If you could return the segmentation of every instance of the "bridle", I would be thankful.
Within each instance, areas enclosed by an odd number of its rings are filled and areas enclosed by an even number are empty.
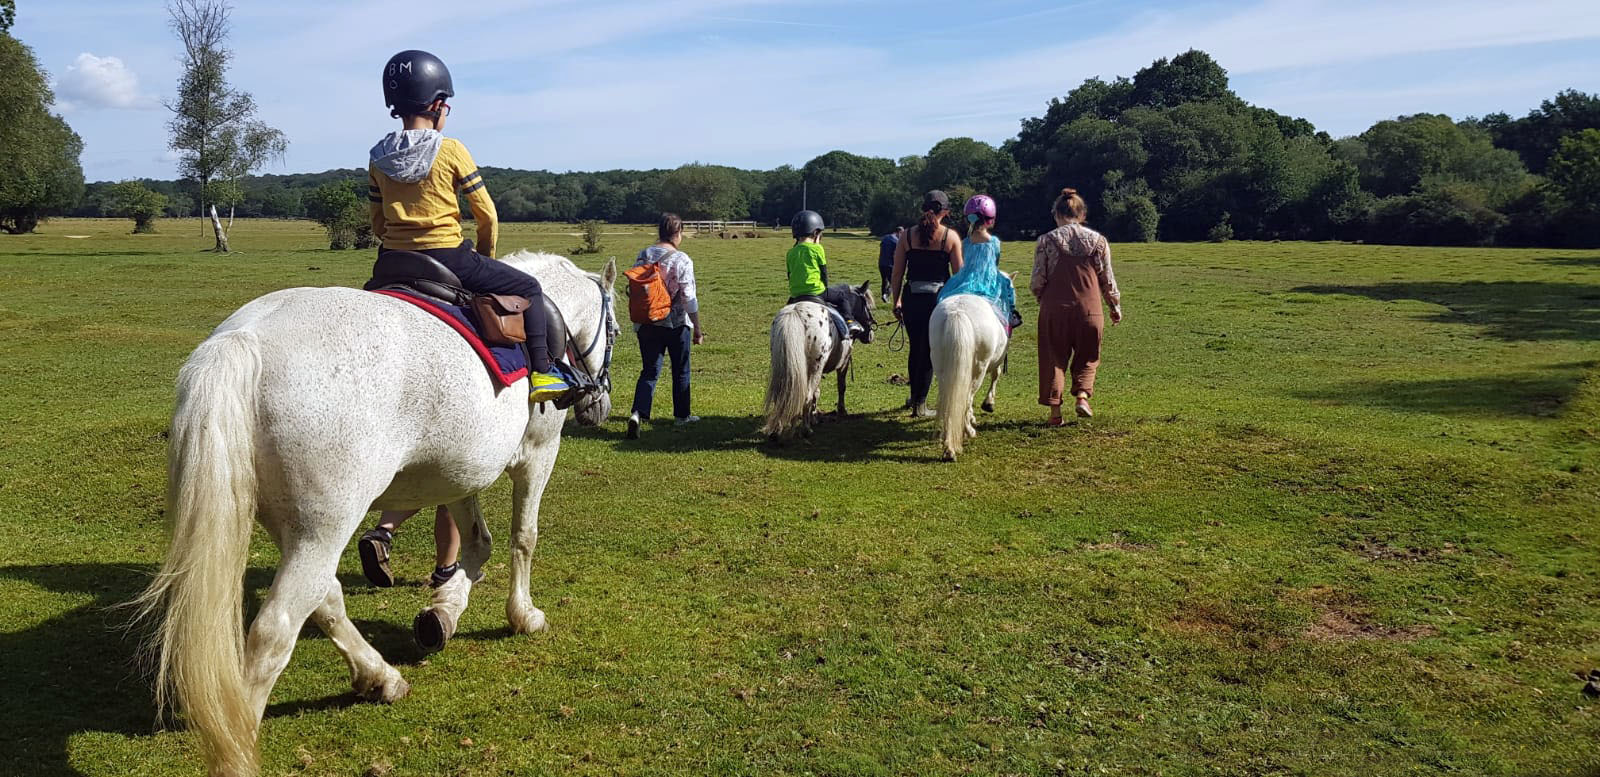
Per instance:
[[[607,393],[611,390],[610,370],[613,358],[615,341],[621,330],[613,310],[613,292],[605,288],[604,284],[598,279],[590,277],[591,281],[595,283],[602,299],[599,327],[586,347],[579,350],[569,329],[567,337],[569,351],[575,355],[573,367],[582,371],[584,377]],[[587,364],[587,359],[598,345],[603,331],[605,339],[605,349],[603,363],[598,375],[591,372]]]

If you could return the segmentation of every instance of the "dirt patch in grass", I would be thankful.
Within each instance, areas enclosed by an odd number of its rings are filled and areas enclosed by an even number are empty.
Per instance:
[[[1435,627],[1423,624],[1400,627],[1390,627],[1368,622],[1356,614],[1335,609],[1325,609],[1318,613],[1316,620],[1302,632],[1304,637],[1311,640],[1329,642],[1364,640],[1383,640],[1407,642],[1436,635],[1438,631]]]
[[[1291,594],[1291,598],[1300,599],[1310,604],[1316,610],[1312,621],[1301,633],[1302,638],[1322,642],[1339,642],[1365,640],[1378,640],[1408,642],[1438,634],[1437,628],[1423,623],[1398,627],[1388,626],[1375,622],[1359,600],[1343,592],[1329,587],[1315,587]]]
[[[1169,623],[1169,630],[1181,634],[1197,636],[1228,637],[1240,631],[1239,624],[1225,613],[1215,607],[1205,606],[1196,606],[1187,608],[1175,616]]]
[[[1366,559],[1376,561],[1392,561],[1419,562],[1431,561],[1443,555],[1456,552],[1453,547],[1440,549],[1436,548],[1408,547],[1397,546],[1378,540],[1364,539],[1344,544],[1346,549]]]
[[[1087,551],[1110,551],[1139,552],[1151,550],[1154,546],[1146,544],[1117,541],[1113,542],[1094,543],[1083,545],[1081,549]]]
[[[1085,543],[1079,547],[1081,551],[1106,551],[1139,552],[1152,550],[1155,546],[1151,544],[1128,541],[1124,532],[1113,532],[1106,541],[1090,543]]]

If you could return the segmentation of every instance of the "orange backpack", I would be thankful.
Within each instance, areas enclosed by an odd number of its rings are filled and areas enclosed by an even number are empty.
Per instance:
[[[637,324],[649,324],[665,320],[672,312],[672,301],[658,263],[646,263],[630,268],[624,272],[629,284],[629,308],[630,320]]]

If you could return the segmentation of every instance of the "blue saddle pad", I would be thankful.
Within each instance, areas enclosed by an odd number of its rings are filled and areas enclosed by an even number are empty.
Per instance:
[[[828,305],[823,306],[828,312],[841,341],[849,339],[849,328],[846,320],[842,314],[836,309]]]

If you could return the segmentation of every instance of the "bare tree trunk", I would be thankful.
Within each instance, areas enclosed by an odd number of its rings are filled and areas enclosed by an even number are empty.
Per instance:
[[[234,221],[235,209],[235,205],[230,204],[230,212],[228,222],[227,231],[231,233],[231,231]]]
[[[222,253],[229,253],[229,248],[227,235],[222,226],[218,212],[214,204],[210,206],[210,214],[212,223],[216,236],[216,245],[214,251]]]

